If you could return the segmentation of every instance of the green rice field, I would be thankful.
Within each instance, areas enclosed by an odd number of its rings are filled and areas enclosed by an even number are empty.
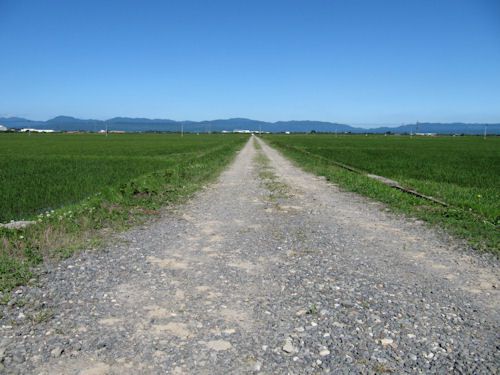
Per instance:
[[[325,176],[332,181],[349,190],[367,195],[387,203],[394,208],[406,212],[430,222],[437,223],[447,228],[452,232],[469,240],[477,247],[499,252],[500,197],[500,137],[494,137],[420,137],[398,136],[330,135],[309,134],[307,135],[269,135],[264,138],[299,164],[312,172]],[[366,177],[340,168],[331,162],[343,163],[365,172],[382,176],[398,181],[404,186],[446,202],[450,206],[446,208],[390,188]]]
[[[217,158],[217,150],[233,149],[242,142],[242,137],[230,135],[186,135],[182,138],[178,135],[148,134],[113,134],[108,136],[93,134],[1,134],[0,139],[0,222],[31,218],[40,213],[79,201],[102,190],[120,186],[134,178],[152,171],[161,170],[195,161],[203,162],[205,155],[209,154],[211,158]]]

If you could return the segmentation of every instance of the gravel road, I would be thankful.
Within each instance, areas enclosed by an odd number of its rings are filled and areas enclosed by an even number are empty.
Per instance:
[[[419,373],[498,374],[500,305],[498,260],[469,251],[465,245],[415,220],[394,215],[378,203],[342,190],[318,177],[303,172],[259,140],[251,139],[218,181],[196,194],[187,204],[165,210],[161,217],[114,237],[104,249],[85,252],[55,265],[45,265],[36,284],[16,289],[10,302],[0,310],[0,374],[226,374]]]

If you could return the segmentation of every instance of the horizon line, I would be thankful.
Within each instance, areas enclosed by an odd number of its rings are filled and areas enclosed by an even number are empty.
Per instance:
[[[77,120],[88,121],[96,121],[105,122],[116,118],[133,119],[139,119],[165,121],[182,122],[193,122],[197,123],[202,122],[238,120],[236,119],[255,121],[273,124],[281,122],[320,122],[333,124],[346,125],[354,127],[392,127],[396,127],[409,125],[426,124],[465,124],[472,125],[476,124],[487,125],[495,125],[500,124],[500,120],[497,122],[475,122],[453,121],[442,122],[440,121],[422,121],[391,123],[368,123],[364,122],[360,123],[342,122],[323,120],[316,120],[304,119],[298,120],[294,119],[290,120],[279,120],[275,121],[259,120],[247,117],[237,117],[219,118],[200,120],[190,120],[186,119],[182,120],[176,120],[171,118],[147,117],[139,116],[135,117],[125,116],[116,116],[104,119],[92,118],[81,118],[69,115],[59,115],[51,117],[46,120],[36,120],[16,115],[0,115],[0,118],[8,119],[17,118],[30,121],[43,122],[47,122],[59,117],[69,117]]]

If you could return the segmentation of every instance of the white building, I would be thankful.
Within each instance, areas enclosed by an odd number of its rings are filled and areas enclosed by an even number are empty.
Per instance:
[[[28,128],[24,128],[19,131],[21,132],[25,132],[42,133],[54,133],[55,131],[51,129],[40,129]]]
[[[8,129],[6,126],[0,125],[0,132],[7,131]]]

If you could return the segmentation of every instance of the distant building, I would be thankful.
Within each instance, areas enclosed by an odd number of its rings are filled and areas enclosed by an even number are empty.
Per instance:
[[[42,133],[54,133],[55,131],[56,130],[48,129],[40,129],[28,128],[24,128],[19,131],[21,132],[25,132]]]
[[[0,125],[0,132],[7,131],[8,129],[6,126]]]
[[[415,133],[415,135],[420,136],[437,136],[437,133]]]
[[[242,129],[234,129],[233,132],[234,133],[246,134],[250,134],[251,132],[250,130]]]

